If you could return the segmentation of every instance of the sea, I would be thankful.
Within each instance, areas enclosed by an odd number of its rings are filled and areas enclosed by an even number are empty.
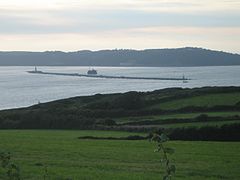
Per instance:
[[[0,66],[0,110],[7,109],[26,107],[37,104],[71,97],[80,96],[99,94],[117,93],[131,91],[141,91],[143,92],[166,88],[176,87],[189,88],[209,86],[240,86],[240,66],[222,66],[200,67],[91,67],[97,70],[99,75],[120,76],[147,77],[174,78],[180,78],[184,76],[191,79],[186,84],[181,81],[157,80],[123,79],[110,79],[94,78],[71,76],[63,76],[40,74],[31,74],[26,71],[34,70],[34,67],[28,66]],[[69,73],[76,73],[85,74],[89,69],[89,67],[76,66],[72,67],[66,66],[42,66],[37,69],[46,72]]]

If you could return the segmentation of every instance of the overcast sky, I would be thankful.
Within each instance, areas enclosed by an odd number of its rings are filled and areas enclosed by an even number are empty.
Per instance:
[[[102,49],[138,49],[161,48],[170,48],[191,46],[240,53],[240,0],[0,0],[0,51],[20,50],[35,51],[55,50],[70,51],[85,49],[95,50]]]

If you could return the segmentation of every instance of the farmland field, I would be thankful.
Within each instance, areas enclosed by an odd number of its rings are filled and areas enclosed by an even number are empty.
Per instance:
[[[188,98],[181,99],[167,102],[166,103],[162,103],[155,105],[152,107],[150,108],[159,109],[157,108],[164,109],[178,109],[189,106],[200,106],[211,107],[217,105],[233,105],[239,102],[240,100],[240,93],[238,92],[234,93],[226,93],[212,94],[204,95]]]
[[[38,166],[39,162],[45,164],[48,168],[49,179],[71,178],[75,180],[84,179],[161,179],[163,172],[163,167],[159,161],[160,157],[160,153],[154,153],[155,144],[146,140],[136,141],[98,140],[81,140],[77,138],[86,135],[104,137],[121,137],[136,134],[145,135],[141,133],[115,132],[111,131],[76,131],[54,130],[0,130],[0,151],[11,152],[14,162],[20,166],[22,179],[43,179],[44,170],[42,166]],[[177,171],[174,179],[210,179],[214,180],[221,179],[240,179],[239,163],[240,161],[240,142],[200,142],[178,141],[171,141],[166,145],[175,149],[175,154],[170,157],[175,163]],[[0,179],[3,179],[3,171],[0,169]]]
[[[115,121],[120,124],[129,122],[133,122],[147,120],[165,120],[177,118],[178,119],[192,118],[196,118],[198,116],[202,114],[209,115],[207,116],[212,117],[216,116],[221,117],[236,116],[236,115],[240,116],[240,112],[238,111],[231,111],[229,112],[210,112],[192,113],[186,113],[176,114],[160,115],[142,116],[128,117],[116,118]]]

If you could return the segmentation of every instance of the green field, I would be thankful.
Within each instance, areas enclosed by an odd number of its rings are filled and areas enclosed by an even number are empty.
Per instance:
[[[141,126],[148,127],[152,127],[167,128],[165,129],[171,128],[196,127],[198,128],[206,126],[220,126],[228,124],[240,123],[240,118],[236,120],[218,120],[214,121],[192,122],[181,122],[182,120],[196,118],[196,117],[202,115],[200,114],[204,114],[210,117],[226,117],[226,118],[230,116],[240,116],[240,112],[234,111],[232,112],[213,112],[193,113],[185,113],[179,114],[161,115],[145,116],[133,117],[119,118],[114,120],[119,124],[122,124],[132,122],[150,121],[159,122],[163,122],[163,120],[165,124],[157,124],[147,125],[143,125]],[[171,119],[178,119],[180,123],[168,123],[168,119],[169,121]]]
[[[143,116],[129,117],[117,118],[113,119],[118,123],[120,124],[130,122],[134,122],[148,120],[152,121],[155,120],[161,120],[176,119],[174,118],[179,119],[194,118],[202,114],[205,114],[209,116],[210,117],[224,117],[233,116],[237,115],[240,116],[240,112],[238,111],[232,111],[228,112],[210,112],[192,113],[185,113],[177,114],[161,115]]]
[[[37,180],[43,179],[43,167],[35,165],[39,163],[44,163],[48,166],[49,174],[49,179],[71,178],[75,180],[84,179],[136,179],[161,179],[163,171],[163,166],[159,163],[160,153],[154,153],[155,144],[146,140],[138,141],[95,140],[79,140],[78,137],[88,135],[105,137],[112,136],[116,137],[132,135],[134,134],[125,132],[99,131],[76,131],[44,130],[0,130],[0,151],[11,151],[13,159],[21,168],[22,176],[24,180],[32,179]],[[174,179],[189,179],[196,180],[209,179],[213,180],[224,179],[240,179],[239,163],[240,161],[240,142],[198,142],[172,141],[166,145],[173,148],[177,151],[170,157],[175,163],[177,170],[176,175]],[[0,170],[0,179],[3,179],[3,172]]]
[[[227,125],[230,120],[240,120],[240,92],[240,87],[204,87],[200,88],[186,89],[178,88],[173,88],[158,90],[150,92],[131,92],[112,94],[100,94],[89,96],[75,97],[46,103],[42,103],[30,107],[24,108],[0,111],[0,129],[103,129],[109,129],[114,130],[122,125],[129,130],[144,131],[144,127],[140,127],[149,124],[158,126],[160,124],[169,124],[172,128],[174,122],[178,127],[181,120],[184,128],[188,122],[201,122],[194,125],[205,125],[202,122],[210,122],[206,125],[216,125],[210,121],[219,121],[219,125],[222,125],[223,120]],[[146,123],[139,123],[136,121],[150,121]],[[130,126],[139,125],[139,127],[130,128]],[[199,116],[203,114],[208,116]],[[131,124],[128,122],[135,122]],[[127,122],[128,127],[125,126]]]
[[[150,108],[154,109],[165,109],[163,110],[172,109],[178,109],[189,106],[199,106],[212,107],[218,105],[233,105],[239,102],[240,102],[240,92],[235,92],[237,93],[224,93],[212,94],[204,95],[193,97],[181,99],[179,99],[163,103],[160,103],[155,105]]]
[[[233,120],[231,121],[220,121],[204,122],[197,122],[185,123],[181,123],[169,124],[159,125],[159,127],[168,128],[181,128],[185,127],[183,128],[190,127],[197,127],[197,128],[209,126],[220,126],[228,124],[228,125],[231,124],[240,123],[240,120]]]

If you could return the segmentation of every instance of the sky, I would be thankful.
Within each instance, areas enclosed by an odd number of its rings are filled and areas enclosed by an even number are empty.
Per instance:
[[[235,53],[240,53],[240,0],[40,0],[0,0],[0,51],[52,51],[56,50],[65,51],[74,51],[86,49],[92,50],[109,49],[145,49],[191,47],[201,47],[209,49],[220,50]]]

